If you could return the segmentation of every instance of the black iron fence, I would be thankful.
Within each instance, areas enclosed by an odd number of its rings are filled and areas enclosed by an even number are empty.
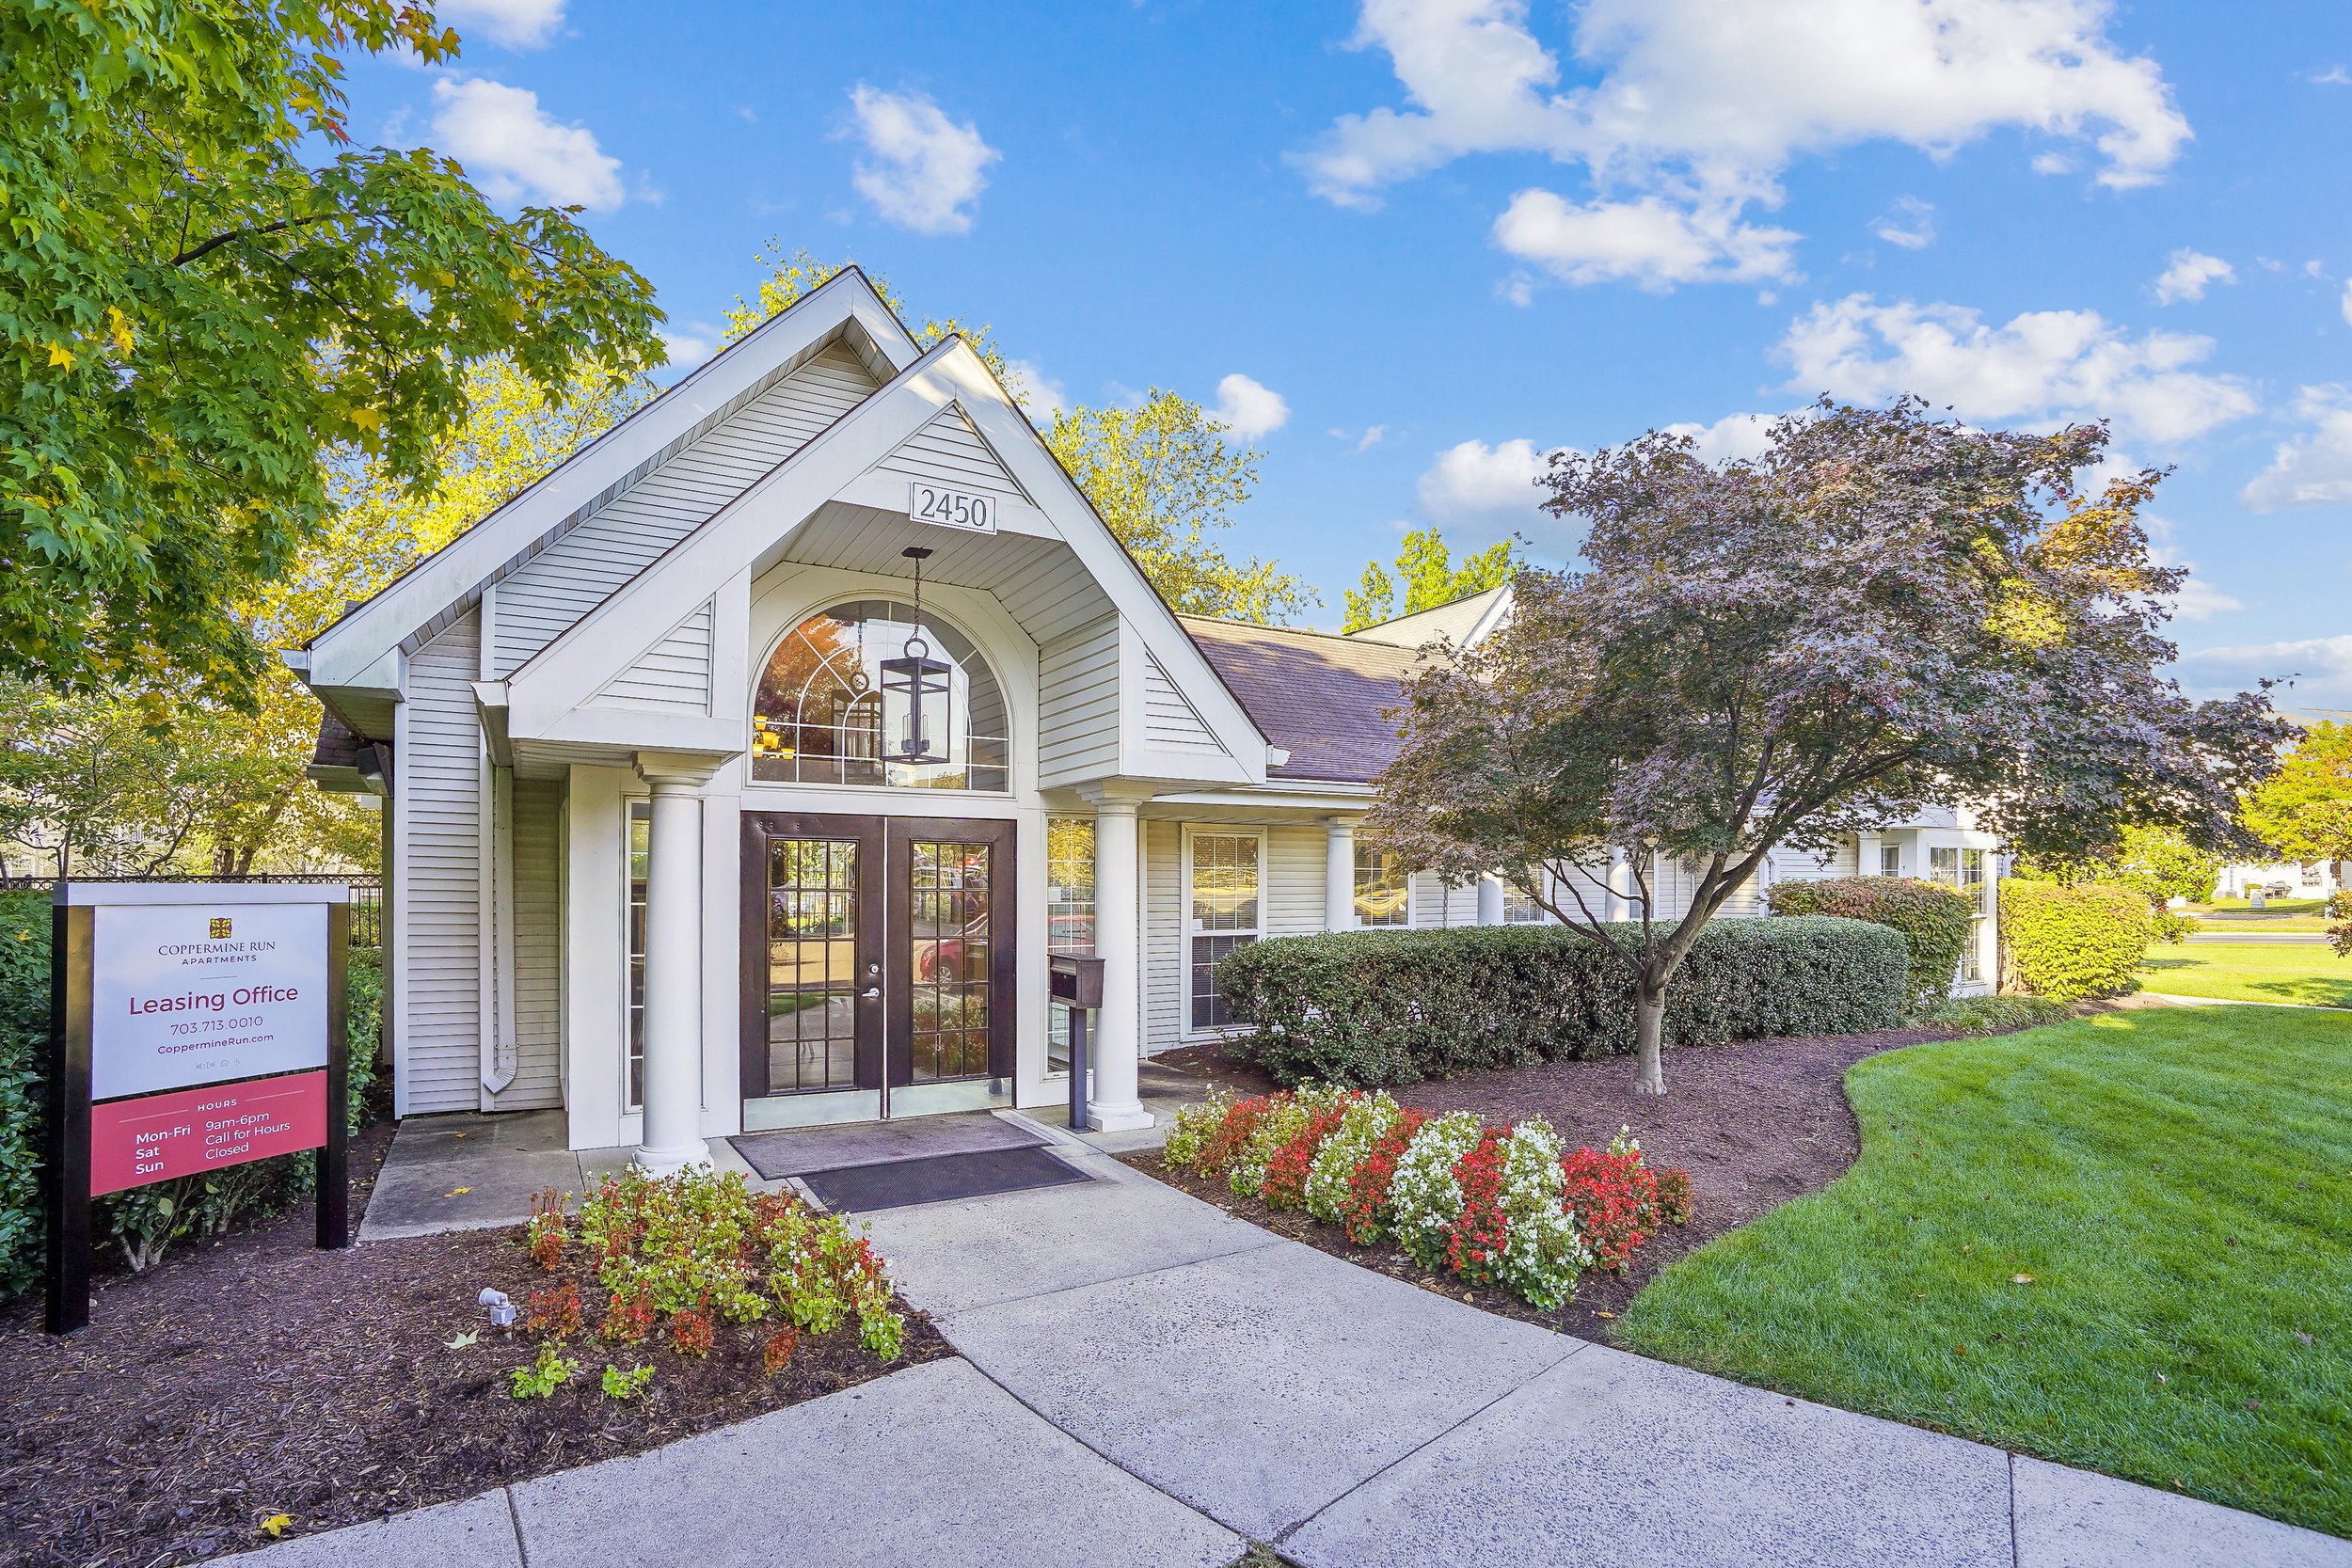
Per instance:
[[[355,947],[382,945],[384,892],[382,876],[372,873],[260,873],[238,876],[187,874],[151,877],[73,877],[68,880],[100,882],[214,882],[312,884],[341,882],[348,884],[350,895],[350,942]],[[59,878],[0,875],[0,893],[31,891],[53,892]]]

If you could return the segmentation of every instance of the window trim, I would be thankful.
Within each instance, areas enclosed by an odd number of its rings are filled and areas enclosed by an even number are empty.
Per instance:
[[[1265,824],[1183,823],[1182,828],[1177,905],[1178,966],[1181,978],[1178,1000],[1179,1038],[1186,1042],[1223,1039],[1248,1027],[1241,1024],[1197,1026],[1193,1023],[1194,1011],[1192,942],[1197,935],[1248,935],[1252,942],[1268,936],[1269,835]],[[1191,912],[1194,883],[1194,847],[1197,837],[1253,838],[1257,845],[1258,886],[1258,923],[1250,932],[1194,932]]]

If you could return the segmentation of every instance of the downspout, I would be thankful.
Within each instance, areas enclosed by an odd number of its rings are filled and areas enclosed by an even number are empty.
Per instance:
[[[491,818],[488,915],[491,926],[489,947],[490,972],[491,1027],[481,1040],[481,1083],[493,1098],[514,1083],[518,1064],[513,989],[515,934],[514,880],[514,778],[512,768],[492,764],[490,769],[490,798]]]

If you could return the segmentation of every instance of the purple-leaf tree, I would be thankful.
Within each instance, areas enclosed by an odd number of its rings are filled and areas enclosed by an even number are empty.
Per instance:
[[[2197,704],[2161,673],[2176,655],[2163,630],[2185,571],[2155,562],[2137,515],[2161,475],[2146,471],[2086,495],[2074,482],[2105,450],[2103,426],[2036,435],[1969,429],[1908,398],[1882,410],[1821,404],[1776,422],[1762,456],[1712,466],[1692,457],[1689,439],[1653,432],[1618,449],[1552,458],[1545,508],[1588,523],[1581,570],[1520,570],[1509,624],[1476,648],[1438,653],[1405,687],[1402,750],[1386,772],[1369,827],[1412,865],[1457,882],[1498,872],[1559,921],[1608,947],[1629,968],[1638,1005],[1638,1086],[1663,1093],[1661,1043],[1667,986],[1702,928],[1777,846],[1816,849],[1939,804],[1967,807],[2015,848],[2051,855],[2106,849],[2123,825],[2164,825],[2225,854],[2249,846],[2235,802],[2274,769],[2284,726],[2260,692]],[[1659,874],[1678,865],[1683,912],[1667,914]],[[1613,888],[1634,918],[1606,921]]]

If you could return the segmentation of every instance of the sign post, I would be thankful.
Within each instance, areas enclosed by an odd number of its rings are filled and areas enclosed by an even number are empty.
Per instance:
[[[91,1199],[108,1193],[306,1149],[316,1149],[316,1245],[335,1249],[348,1244],[346,983],[349,890],[342,884],[142,883],[60,883],[53,909],[52,1025],[45,1184],[48,1332],[66,1334],[87,1325]]]

